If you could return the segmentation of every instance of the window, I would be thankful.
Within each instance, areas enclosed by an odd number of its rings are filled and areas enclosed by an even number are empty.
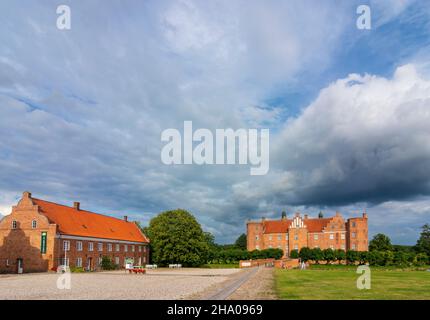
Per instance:
[[[124,252],[127,252],[128,250],[128,246],[126,245],[124,245]]]
[[[120,250],[120,245],[118,244],[114,245],[116,246],[116,251],[119,252]]]
[[[351,234],[352,238],[356,238],[356,233],[354,232]]]
[[[343,250],[345,250],[345,245],[343,243],[341,246],[342,251]]]
[[[17,222],[18,221],[14,220],[12,222],[12,229],[17,229]]]
[[[119,257],[115,257],[115,264],[118,265],[120,264],[120,260]]]
[[[318,240],[319,237],[318,234],[314,234],[314,240]]]
[[[332,245],[330,245],[330,249],[332,249],[333,251],[334,247],[333,245]]]
[[[258,242],[259,239],[259,236],[257,234],[255,238]]]
[[[6,259],[6,266],[9,266],[9,259]]]
[[[142,252],[142,246],[138,246],[139,253],[140,252]]]
[[[356,248],[356,244],[352,244],[352,250],[355,250]]]
[[[298,250],[298,245],[296,245],[298,244],[294,245],[294,249],[297,250]]]
[[[102,257],[99,257],[98,260],[98,264],[101,265],[102,263]]]
[[[143,257],[143,264],[146,264],[146,257]]]
[[[281,240],[282,239],[282,235],[278,235],[278,240]]]
[[[88,251],[93,251],[94,248],[93,243],[94,242],[89,242],[88,245]]]
[[[270,235],[269,238],[269,240],[272,240],[272,235]]]
[[[294,237],[294,240],[298,240],[298,236],[297,233]]]
[[[356,222],[352,222],[352,227],[356,227]]]
[[[37,221],[36,220],[32,220],[32,229],[36,229],[37,227]]]
[[[135,252],[135,246],[133,244],[131,247],[132,250],[130,251]]]
[[[79,256],[76,260],[76,267],[82,267],[82,258],[80,257]]]
[[[344,240],[345,238],[345,234],[343,233],[341,233],[341,239]]]
[[[98,243],[98,251],[103,251],[103,243]]]
[[[83,246],[82,241],[77,241],[76,244],[77,251],[81,251],[83,250]]]
[[[112,245],[110,242],[108,245],[108,251],[111,252],[112,250]]]
[[[334,234],[332,233],[331,232],[329,236],[330,240],[333,240],[334,238]]]
[[[46,253],[47,247],[47,232],[42,232],[41,235],[41,253],[44,254]]]
[[[272,245],[269,245],[270,250],[272,247]]]
[[[288,240],[288,234],[287,232],[285,239],[286,240]]]
[[[256,250],[259,250],[259,245],[256,245]]]
[[[64,266],[69,266],[69,258],[65,258],[63,256],[60,260],[60,264]]]
[[[278,245],[278,249],[281,249],[281,245]]]
[[[143,247],[143,252],[146,253],[146,246]]]
[[[70,241],[66,240],[64,240],[63,243],[63,251],[69,251],[70,249]]]

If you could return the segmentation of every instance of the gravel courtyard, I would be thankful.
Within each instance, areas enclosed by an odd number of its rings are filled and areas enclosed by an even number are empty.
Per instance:
[[[71,289],[57,289],[57,281],[59,274],[49,273],[14,275],[0,275],[0,300],[13,299],[126,299],[185,299],[190,296],[207,291],[211,288],[231,279],[240,273],[241,269],[168,269],[148,270],[146,275],[128,274],[122,271],[91,273],[71,273]]]

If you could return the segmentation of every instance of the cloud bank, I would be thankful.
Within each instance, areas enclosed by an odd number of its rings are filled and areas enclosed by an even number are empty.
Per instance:
[[[429,193],[429,106],[430,92],[425,65],[416,61],[393,67],[397,70],[388,76],[376,74],[336,74],[338,52],[349,49],[344,44],[363,40],[365,35],[355,33],[355,8],[353,3],[324,4],[319,1],[274,1],[270,4],[246,1],[217,1],[209,3],[194,1],[150,1],[125,5],[117,0],[105,5],[98,1],[66,2],[72,9],[72,31],[62,32],[55,28],[55,1],[48,1],[36,6],[31,1],[20,6],[7,1],[0,4],[0,17],[6,27],[0,30],[0,37],[5,45],[0,47],[0,211],[5,214],[22,191],[29,190],[36,196],[67,203],[80,200],[86,209],[121,215],[125,212],[145,224],[159,211],[181,207],[193,212],[206,229],[214,233],[219,241],[231,241],[244,231],[245,219],[279,215],[280,210],[330,211],[340,208],[347,216],[366,206],[374,224],[392,211],[394,215],[408,203],[406,213],[420,218],[409,220],[415,230],[430,214],[425,204]],[[270,173],[263,177],[249,177],[249,166],[166,166],[161,163],[161,132],[167,128],[181,128],[184,120],[192,120],[197,128],[271,128]],[[374,4],[376,25],[383,26],[398,19],[415,1],[395,1],[387,4]],[[312,97],[302,110],[292,102],[296,96],[306,96],[310,91]],[[426,44],[422,44],[419,62],[425,61]],[[397,239],[411,242],[410,233]],[[330,82],[317,80],[324,74]]]

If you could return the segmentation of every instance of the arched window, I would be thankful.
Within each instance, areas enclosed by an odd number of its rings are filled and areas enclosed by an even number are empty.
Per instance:
[[[36,220],[32,220],[32,228],[35,229],[37,228],[37,221]]]
[[[17,222],[18,221],[14,220],[12,222],[12,229],[17,229]]]

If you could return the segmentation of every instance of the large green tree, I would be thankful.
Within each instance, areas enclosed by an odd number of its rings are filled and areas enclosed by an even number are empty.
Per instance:
[[[379,233],[380,234],[376,234],[370,242],[369,245],[369,250],[372,251],[385,251],[389,250],[389,251],[393,250],[393,245],[392,247],[391,241],[389,237],[383,234]]]
[[[200,225],[194,217],[187,210],[177,209],[176,210],[166,211],[151,219],[149,225],[145,230],[151,241],[152,257],[152,262],[161,265],[165,265],[173,263],[177,264],[181,264],[185,266],[199,266],[207,262],[209,251],[209,243],[211,239],[210,235],[204,233]]]
[[[430,224],[426,224],[422,227],[422,231],[415,247],[418,252],[420,253],[424,253],[428,256],[430,256]]]
[[[235,244],[235,246],[240,249],[246,250],[247,248],[247,239],[246,234],[242,234],[236,239]]]

